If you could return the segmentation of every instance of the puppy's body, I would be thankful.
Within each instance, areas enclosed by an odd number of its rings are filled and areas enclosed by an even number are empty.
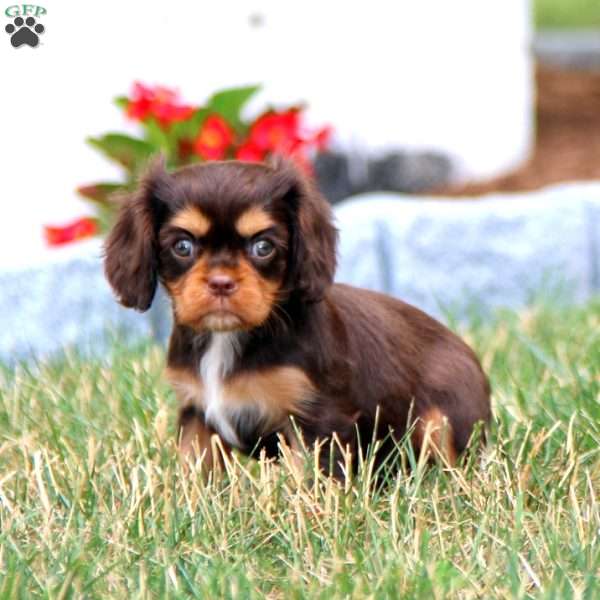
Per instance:
[[[198,390],[203,389],[191,402],[200,417],[230,444],[247,452],[264,448],[271,456],[278,452],[274,432],[293,438],[288,420],[291,414],[301,430],[307,443],[329,438],[334,430],[344,446],[354,447],[360,437],[363,453],[372,440],[374,427],[378,423],[378,437],[385,438],[391,432],[398,441],[412,423],[416,424],[413,441],[417,447],[422,443],[424,430],[428,423],[437,431],[447,427],[448,445],[441,449],[450,461],[465,449],[476,422],[489,420],[488,385],[474,354],[457,336],[416,308],[387,296],[345,285],[331,285],[322,303],[288,307],[289,321],[268,323],[251,333],[209,333],[200,345],[193,333],[183,328],[175,327],[168,355],[169,377],[175,389],[185,390],[185,383],[194,380]],[[213,380],[207,373],[207,364],[215,360],[215,348],[220,348],[222,369],[218,380],[219,409],[215,410]],[[179,396],[186,403],[185,393]]]
[[[333,434],[356,455],[359,442],[364,448],[376,437],[394,442],[414,426],[412,441],[418,451],[428,438],[450,463],[465,448],[477,421],[487,423],[490,417],[489,387],[475,355],[457,336],[423,312],[389,296],[333,283],[336,235],[328,205],[301,175],[288,165],[271,168],[263,165],[228,162],[186,168],[170,176],[156,166],[143,182],[139,194],[127,202],[107,244],[106,273],[125,305],[146,309],[159,279],[173,299],[175,323],[167,359],[167,375],[181,401],[180,429],[182,450],[189,453],[194,447],[211,455],[210,436],[216,432],[226,445],[250,452],[265,448],[268,455],[277,456],[282,439],[294,447],[298,429],[309,447],[317,441],[330,439]]]

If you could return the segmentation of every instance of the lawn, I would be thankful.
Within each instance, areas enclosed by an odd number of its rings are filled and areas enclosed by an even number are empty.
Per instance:
[[[495,420],[488,449],[464,469],[426,468],[418,463],[380,489],[370,485],[368,462],[352,484],[342,487],[328,480],[300,485],[288,468],[234,458],[224,475],[208,482],[194,474],[186,474],[174,456],[174,398],[160,378],[164,355],[158,347],[115,348],[110,362],[68,356],[61,361],[0,371],[0,598],[417,598],[600,598],[600,301],[578,308],[555,308],[540,304],[521,313],[501,313],[491,321],[474,318],[458,328],[479,353],[493,384]]]
[[[534,0],[533,4],[536,26],[543,28],[581,28],[600,27],[600,2],[597,0]]]

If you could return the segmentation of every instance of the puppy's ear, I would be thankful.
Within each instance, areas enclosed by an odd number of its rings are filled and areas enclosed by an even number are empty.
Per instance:
[[[157,286],[158,248],[157,235],[159,226],[167,214],[169,201],[172,196],[171,176],[165,171],[164,160],[160,157],[153,160],[140,182],[137,190],[125,198],[116,221],[105,243],[105,257],[104,266],[106,276],[121,304],[145,312],[151,305]]]
[[[336,251],[338,232],[334,226],[331,206],[319,192],[314,182],[300,172],[291,162],[280,160],[274,167],[292,181],[288,196],[288,200],[293,207],[290,264],[289,283],[302,299],[308,302],[316,302],[322,298],[326,289],[332,284],[336,267]]]

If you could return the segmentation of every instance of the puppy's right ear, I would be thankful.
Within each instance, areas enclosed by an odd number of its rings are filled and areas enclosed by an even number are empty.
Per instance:
[[[150,307],[157,287],[158,251],[158,228],[167,215],[169,202],[173,196],[171,176],[166,172],[163,159],[160,157],[152,161],[141,180],[137,190],[125,198],[116,221],[105,243],[105,257],[104,266],[106,276],[121,304],[144,312]]]

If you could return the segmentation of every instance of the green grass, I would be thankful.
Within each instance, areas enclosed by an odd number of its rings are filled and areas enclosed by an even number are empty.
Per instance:
[[[0,598],[425,598],[599,598],[600,592],[600,301],[581,308],[549,308],[541,305],[520,314],[504,313],[491,323],[481,320],[460,330],[479,353],[493,383],[495,422],[485,454],[464,469],[415,467],[380,490],[369,484],[368,469],[358,474],[353,485],[342,487],[326,479],[310,484],[296,481],[292,469],[234,458],[224,475],[207,482],[196,474],[186,474],[176,458],[174,442],[175,399],[160,378],[164,355],[157,347],[115,351],[111,363],[68,357],[63,361],[0,371]]]
[[[600,2],[597,0],[535,0],[534,5],[534,14],[537,28],[581,28],[600,27]]]

